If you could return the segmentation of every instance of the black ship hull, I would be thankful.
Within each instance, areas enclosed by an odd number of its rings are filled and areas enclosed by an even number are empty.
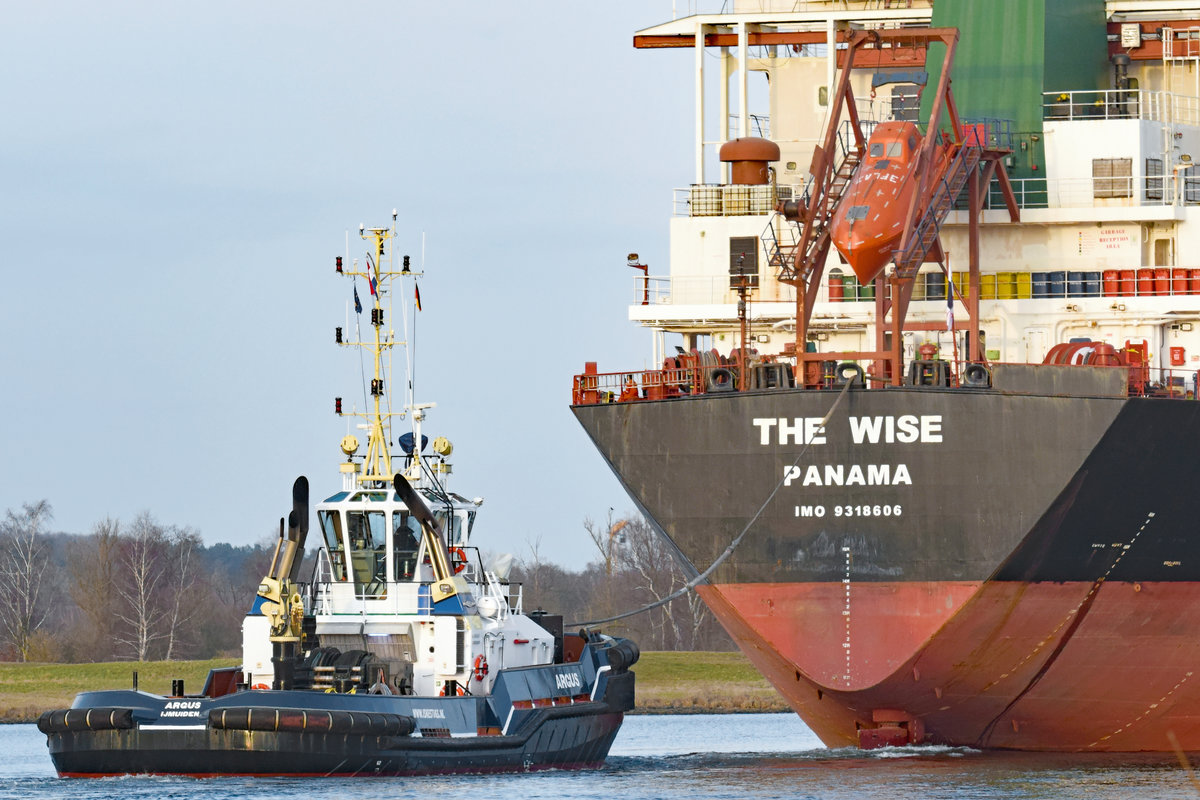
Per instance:
[[[996,368],[997,389],[900,388],[847,392],[823,429],[818,424],[837,402],[839,391],[775,391],[712,394],[682,399],[574,406],[576,416],[627,490],[693,574],[708,568],[748,524],[750,531],[698,590],[735,640],[826,743],[839,746],[873,741],[870,730],[887,729],[881,736],[961,745],[1046,750],[1163,750],[1171,747],[1164,732],[1172,729],[1189,750],[1200,747],[1200,681],[1189,680],[1200,651],[1194,619],[1200,617],[1200,526],[1193,495],[1195,455],[1188,443],[1200,441],[1200,402],[1124,396],[1123,373],[1081,368]]]

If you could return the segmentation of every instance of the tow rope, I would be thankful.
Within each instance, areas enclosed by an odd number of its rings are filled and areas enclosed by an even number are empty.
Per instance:
[[[707,579],[736,549],[757,521],[783,485],[791,469],[783,471],[784,476],[774,487],[742,530],[710,566],[679,589],[667,596],[647,605],[613,616],[579,623],[575,622],[568,623],[567,627],[587,627],[624,619],[662,606],[685,594]],[[841,403],[853,382],[853,378],[846,381],[830,409],[820,421],[821,429],[826,426]],[[802,448],[793,462],[791,468],[797,467],[812,443],[810,439]],[[696,568],[689,560],[689,565]]]

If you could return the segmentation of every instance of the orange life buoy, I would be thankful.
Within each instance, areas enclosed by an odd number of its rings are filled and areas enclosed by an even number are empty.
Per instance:
[[[481,682],[482,682],[489,672],[489,667],[486,658],[482,655],[480,655],[475,658],[473,671],[475,680]]]
[[[466,693],[464,688],[461,685],[457,686],[456,696],[465,696]],[[444,685],[439,694],[439,696],[446,696],[446,689]]]
[[[467,558],[464,549],[456,546],[449,548],[450,559],[453,566],[453,570],[454,574],[458,574],[465,568]]]
[[[270,686],[264,683],[257,683],[251,686],[251,690],[270,690]]]

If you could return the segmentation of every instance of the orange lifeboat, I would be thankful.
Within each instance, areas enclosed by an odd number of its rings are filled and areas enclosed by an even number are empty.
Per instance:
[[[902,236],[905,217],[916,183],[913,168],[922,137],[915,124],[908,122],[884,122],[877,126],[868,141],[866,155],[843,195],[830,223],[831,241],[863,285],[872,281],[893,258]]]

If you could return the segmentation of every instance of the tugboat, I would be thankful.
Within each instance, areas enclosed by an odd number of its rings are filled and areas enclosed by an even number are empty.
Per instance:
[[[485,564],[471,537],[482,498],[469,500],[446,489],[452,446],[444,437],[434,438],[431,454],[420,426],[432,404],[411,401],[393,413],[385,395],[386,354],[398,341],[384,323],[385,300],[391,306],[393,283],[417,278],[406,255],[398,272],[388,246],[396,236],[394,212],[392,228],[359,228],[372,248],[362,267],[335,259],[336,272],[368,282],[373,336],[351,342],[336,328],[336,342],[370,352],[375,366],[368,410],[343,414],[341,397],[334,402],[338,414],[366,419],[367,453],[360,458],[358,438],[349,434],[342,439],[341,490],[315,505],[320,535],[308,580],[300,580],[310,517],[308,480],[300,476],[293,485],[291,509],[243,630],[243,666],[211,670],[200,694],[188,694],[179,679],[165,697],[133,689],[81,692],[69,709],[46,712],[37,722],[61,777],[90,777],[135,774],[294,776],[415,775],[598,768],[602,765],[627,711],[634,707],[635,643],[594,632],[563,633],[562,617],[541,612],[523,613],[521,587],[507,580],[509,556]],[[393,417],[410,420],[412,431],[399,437],[404,467],[394,472],[390,450]]]

